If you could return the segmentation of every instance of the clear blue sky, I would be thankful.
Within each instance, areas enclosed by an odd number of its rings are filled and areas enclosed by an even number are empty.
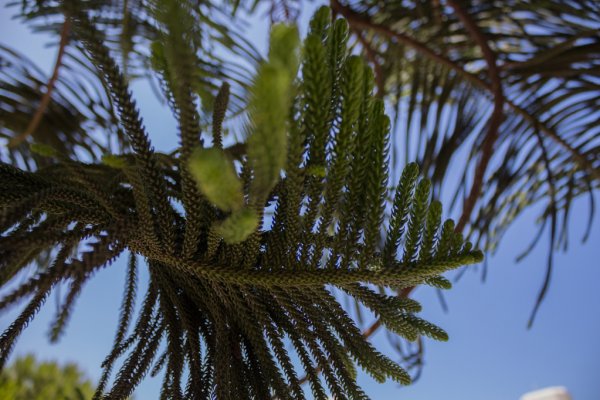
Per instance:
[[[599,265],[600,221],[597,216],[587,245],[578,243],[588,219],[587,201],[578,201],[572,211],[570,248],[568,254],[557,254],[555,261],[555,270],[548,295],[531,330],[526,329],[527,320],[545,271],[547,244],[542,242],[529,257],[519,264],[514,263],[515,256],[525,248],[535,233],[535,213],[527,213],[514,224],[505,236],[496,256],[490,258],[487,282],[483,284],[475,267],[445,296],[450,309],[447,314],[442,311],[434,291],[428,288],[419,288],[414,295],[424,306],[423,316],[447,330],[451,340],[445,344],[426,340],[425,355],[426,365],[421,379],[411,386],[402,388],[393,383],[379,385],[361,373],[359,380],[372,399],[455,400],[499,400],[518,399],[524,392],[551,385],[565,385],[576,400],[600,399],[600,346],[597,341],[600,330],[600,270]],[[125,259],[121,258],[109,268],[101,271],[88,283],[80,298],[65,335],[59,344],[50,345],[46,336],[56,305],[53,297],[18,341],[13,357],[32,352],[41,358],[78,362],[91,378],[98,379],[100,375],[100,364],[110,348],[114,335],[124,280]],[[169,151],[177,142],[174,125],[167,109],[159,104],[147,86],[135,85],[135,93],[156,149]],[[36,60],[46,71],[50,70],[55,58],[54,49],[44,49],[45,39],[31,35],[24,27],[9,19],[10,13],[3,7],[0,11],[0,37],[2,42],[18,49]],[[161,378],[147,378],[137,391],[137,399],[158,400]],[[265,48],[265,24],[251,29],[250,34],[257,47]],[[386,353],[392,354],[383,333],[379,332],[374,339],[377,347]],[[0,315],[0,329],[4,329],[18,313],[14,311]],[[145,274],[138,291],[144,293]]]

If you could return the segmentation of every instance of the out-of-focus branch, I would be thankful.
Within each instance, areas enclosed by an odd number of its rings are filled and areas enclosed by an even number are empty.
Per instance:
[[[362,32],[356,29],[351,28],[354,33],[355,33],[365,52],[367,59],[373,64],[375,81],[377,88],[377,97],[383,98],[384,92],[385,76],[384,78],[381,65],[377,59],[377,54],[370,44],[364,36]]]
[[[451,69],[468,82],[493,94],[494,92],[492,85],[479,77],[467,71],[460,65],[431,49],[425,44],[403,33],[398,32],[384,25],[374,22],[368,17],[360,14],[348,6],[343,4],[338,0],[331,0],[330,4],[332,9],[347,20],[351,28],[356,29],[368,29],[394,40],[411,48],[423,55]],[[577,164],[594,178],[600,180],[600,170],[594,167],[588,158],[572,146],[556,132],[533,116],[527,111],[509,99],[504,99],[504,103],[528,122],[540,130],[540,132],[552,139],[569,153]]]
[[[224,152],[229,155],[232,159],[240,160],[241,161],[243,157],[244,156],[245,156],[247,151],[247,147],[245,143],[236,143],[224,149]]]
[[[365,29],[373,31],[414,49],[418,52],[439,63],[453,70],[470,82],[480,87],[490,90],[490,85],[479,77],[465,70],[459,65],[428,47],[427,45],[407,35],[393,30],[386,26],[374,22],[369,18],[358,13],[348,6],[342,4],[337,0],[331,0],[330,4],[332,9],[347,20],[351,28],[360,30]]]
[[[58,51],[52,75],[46,86],[46,90],[34,115],[27,127],[25,131],[11,139],[8,144],[11,149],[19,145],[35,132],[51,100],[51,96],[56,82],[58,78],[64,52],[69,39],[70,26],[71,22],[67,17],[62,26]]]
[[[483,184],[483,179],[493,152],[494,145],[498,136],[498,130],[502,122],[503,116],[504,96],[500,74],[496,59],[496,55],[489,46],[487,38],[467,12],[464,11],[455,0],[448,0],[448,4],[455,12],[467,30],[481,49],[488,68],[488,76],[491,83],[491,88],[494,98],[494,108],[488,123],[488,131],[482,143],[481,155],[476,167],[472,185],[468,196],[464,203],[462,214],[456,226],[456,230],[461,232],[469,221],[471,214],[480,195]]]

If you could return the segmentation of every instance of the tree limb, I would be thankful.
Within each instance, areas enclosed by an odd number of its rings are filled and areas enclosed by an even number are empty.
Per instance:
[[[498,136],[498,130],[502,122],[503,118],[504,95],[496,59],[496,55],[489,46],[487,38],[474,21],[458,4],[455,0],[448,0],[448,3],[455,12],[467,30],[472,36],[477,44],[481,49],[488,68],[488,75],[491,82],[491,88],[494,98],[494,108],[489,120],[488,132],[483,140],[480,159],[477,165],[470,192],[463,206],[463,211],[456,227],[456,232],[462,232],[470,218],[472,212],[479,197],[483,183],[483,179],[493,152],[493,148]]]
[[[350,26],[359,29],[369,29],[405,45],[410,47],[425,56],[451,69],[468,82],[491,93],[494,92],[492,85],[475,75],[465,70],[453,61],[438,53],[428,47],[423,43],[407,35],[393,30],[386,26],[374,22],[369,18],[358,13],[348,6],[342,4],[337,0],[331,0],[330,4],[332,9],[344,17],[348,22]],[[505,99],[505,104],[522,117],[533,126],[538,128],[542,133],[552,139],[568,152],[582,169],[587,171],[594,179],[600,180],[600,171],[591,164],[590,160],[574,148],[556,132],[541,122],[521,107],[509,99]]]
[[[503,117],[504,96],[495,54],[488,45],[488,40],[468,14],[456,3],[452,0],[448,0],[448,4],[452,7],[466,28],[481,48],[488,67],[488,73],[491,85],[483,81],[471,74],[444,57],[435,53],[424,45],[413,39],[374,24],[367,24],[368,28],[380,27],[387,36],[391,35],[408,45],[428,55],[438,61],[444,60],[442,63],[454,69],[460,70],[463,76],[469,76],[469,79],[474,78],[478,85],[483,84],[491,90],[494,96],[494,109],[490,117],[488,131],[482,145],[482,153],[477,166],[470,193],[463,206],[463,211],[455,230],[457,232],[462,232],[470,216],[481,191],[484,176],[491,157],[494,144],[498,136],[498,130]],[[355,13],[347,7],[340,4],[338,0],[332,0],[332,8],[346,17],[351,25],[358,20],[360,24],[366,24],[363,17]],[[373,324],[363,331],[363,337],[368,338],[378,330],[382,323],[378,318]],[[403,289],[397,296],[407,297],[415,288],[414,286]],[[299,380],[301,384],[307,382],[308,375]],[[360,19],[351,20],[350,15]],[[357,32],[358,38],[362,38],[361,34]],[[317,368],[318,373],[321,368]]]
[[[69,40],[70,25],[71,23],[67,17],[63,23],[61,33],[59,47],[52,75],[46,86],[46,90],[34,115],[27,127],[25,131],[11,139],[8,144],[8,148],[13,148],[19,145],[35,132],[40,123],[47,108],[50,103],[53,90],[59,75],[59,71],[62,64],[62,60],[66,46]]]

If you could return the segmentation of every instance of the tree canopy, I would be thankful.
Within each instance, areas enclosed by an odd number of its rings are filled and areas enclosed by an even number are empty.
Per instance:
[[[76,364],[70,363],[62,366],[54,362],[38,362],[33,354],[18,358],[10,365],[0,373],[0,398],[15,400],[44,400],[48,399],[73,400],[83,400],[90,399],[94,392],[94,385],[85,377]]]
[[[334,1],[316,12],[302,41],[293,22],[303,4],[298,1],[22,1],[17,12],[25,23],[59,38],[54,74],[48,80],[32,62],[6,45],[0,46],[0,136],[6,143],[0,154],[0,285],[10,284],[33,263],[39,271],[0,298],[0,310],[30,299],[20,315],[0,337],[0,362],[4,365],[19,335],[56,286],[69,287],[51,329],[51,340],[59,339],[84,283],[122,254],[129,253],[127,279],[114,346],[107,358],[95,398],[127,398],[146,374],[165,370],[162,396],[169,398],[305,398],[300,384],[308,382],[315,398],[367,398],[355,380],[357,365],[376,379],[409,383],[414,353],[406,357],[404,368],[376,350],[367,339],[381,325],[396,338],[418,345],[421,334],[446,341],[446,332],[417,316],[421,305],[406,296],[419,284],[447,290],[452,285],[441,273],[483,260],[483,252],[493,252],[509,224],[527,209],[542,203],[539,239],[547,229],[551,246],[546,273],[530,323],[548,288],[554,248],[567,248],[570,207],[579,196],[590,196],[592,217],[600,175],[598,112],[599,6],[595,2],[535,1],[495,2],[459,1]],[[172,153],[155,152],[128,84],[137,78],[153,81],[178,123],[179,147]],[[265,60],[243,34],[244,18],[267,7],[272,23],[268,56]],[[378,320],[364,334],[331,289],[335,288],[374,313]],[[134,318],[139,258],[144,260],[151,276],[140,310]],[[441,197],[453,198],[448,207],[458,222],[443,217]],[[449,176],[452,169],[463,171],[461,180]],[[110,374],[121,358],[115,378]]]

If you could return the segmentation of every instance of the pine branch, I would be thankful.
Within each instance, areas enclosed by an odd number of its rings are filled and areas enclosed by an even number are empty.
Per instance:
[[[482,260],[482,253],[454,232],[452,220],[441,224],[441,206],[430,201],[428,180],[419,180],[416,165],[408,165],[396,191],[390,226],[383,223],[387,195],[389,124],[382,101],[374,98],[373,74],[360,57],[349,56],[347,45],[348,26],[343,20],[331,21],[327,9],[320,10],[313,21],[302,60],[303,77],[297,77],[297,31],[283,25],[273,29],[269,59],[260,67],[252,90],[248,120],[247,154],[239,171],[218,142],[226,101],[221,95],[212,123],[216,130],[213,148],[191,150],[196,130],[192,109],[180,99],[190,100],[190,61],[171,58],[169,70],[182,72],[168,78],[180,123],[181,148],[179,154],[157,154],[153,150],[128,87],[102,39],[85,14],[72,5],[66,11],[111,90],[123,127],[132,142],[134,154],[105,155],[102,164],[73,162],[50,147],[37,145],[32,149],[53,163],[30,174],[0,163],[0,241],[0,277],[5,283],[18,274],[35,253],[57,253],[51,266],[0,300],[1,309],[31,294],[35,299],[0,338],[3,357],[12,349],[15,340],[57,282],[70,280],[71,288],[53,326],[53,337],[59,337],[85,280],[127,249],[130,253],[126,285],[113,347],[103,363],[104,370],[95,398],[123,399],[130,395],[146,374],[164,370],[162,398],[305,398],[289,352],[282,343],[288,337],[309,379],[316,398],[327,398],[317,373],[322,370],[328,391],[340,398],[367,398],[356,382],[356,364],[381,382],[389,378],[405,385],[411,381],[407,372],[368,343],[352,319],[330,292],[329,286],[339,287],[380,316],[389,331],[411,339],[423,334],[445,341],[447,336],[440,328],[417,317],[420,305],[374,292],[367,284],[404,289],[420,284],[447,286],[440,273]],[[137,285],[137,254],[148,263],[149,283],[135,326],[129,331]],[[275,207],[273,226],[263,224],[263,215],[270,206]],[[381,230],[389,237],[383,250],[377,247]],[[185,215],[177,213],[170,201],[184,203]],[[124,360],[111,383],[111,371],[122,356]],[[206,198],[204,207],[188,202]],[[173,46],[191,49],[176,40]],[[194,228],[189,220],[204,221]],[[70,251],[82,254],[69,260]]]
[[[344,5],[337,0],[330,0],[331,8],[348,20],[349,24],[359,29],[372,30],[384,36],[395,40],[417,51],[421,54],[430,59],[453,70],[464,79],[475,86],[484,89],[492,94],[494,90],[491,85],[475,75],[467,71],[457,64],[443,55],[437,53],[425,44],[407,35],[395,31],[391,29],[357,13],[348,6]],[[570,144],[555,131],[529,113],[526,109],[509,99],[504,103],[508,106],[516,113],[526,120],[532,126],[539,129],[546,135],[551,138],[560,146],[569,153],[581,168],[586,171],[597,180],[600,179],[600,172],[587,157]]]

